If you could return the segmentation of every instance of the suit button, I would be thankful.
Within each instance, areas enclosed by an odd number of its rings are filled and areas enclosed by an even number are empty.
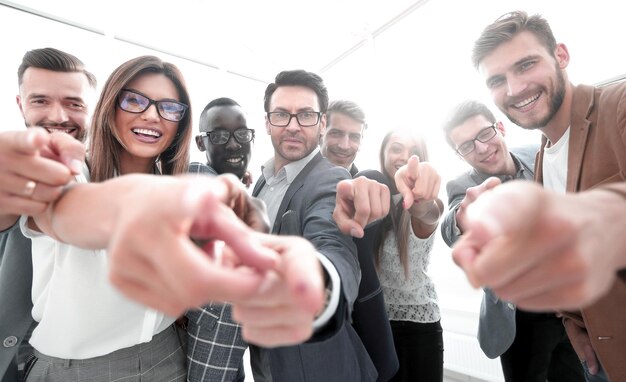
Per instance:
[[[515,306],[514,304],[509,302],[508,304],[507,302],[507,307],[512,310],[515,310]]]
[[[6,348],[14,347],[17,343],[18,341],[17,337],[13,336],[8,336],[10,337],[5,338],[3,342],[3,346]]]

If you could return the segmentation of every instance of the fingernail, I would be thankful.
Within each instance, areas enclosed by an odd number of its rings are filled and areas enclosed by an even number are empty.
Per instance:
[[[69,168],[71,169],[73,173],[77,174],[81,173],[83,162],[80,161],[76,159],[72,159],[69,164]]]
[[[359,235],[359,231],[355,228],[351,228],[350,233],[351,236],[354,237],[360,238],[361,236]]]

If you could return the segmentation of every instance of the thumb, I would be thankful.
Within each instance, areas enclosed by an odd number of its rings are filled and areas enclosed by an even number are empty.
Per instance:
[[[49,134],[45,129],[38,127],[31,127],[25,131],[11,132],[6,134],[12,134],[11,141],[12,139],[12,147],[18,152],[24,154],[33,154],[37,152],[47,145],[50,139]]]

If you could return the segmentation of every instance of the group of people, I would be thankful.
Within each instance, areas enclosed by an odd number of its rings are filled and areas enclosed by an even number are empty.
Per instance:
[[[216,98],[201,111],[195,144],[207,154],[207,163],[188,163],[193,134],[190,101],[183,75],[175,66],[150,55],[126,61],[111,73],[92,112],[88,101],[97,81],[77,57],[50,47],[27,52],[18,70],[18,104],[28,130],[0,133],[0,338],[0,373],[3,381],[100,381],[127,380],[176,381],[243,381],[243,352],[249,347],[254,381],[441,381],[443,377],[443,334],[435,287],[426,270],[444,205],[438,197],[441,177],[429,159],[425,140],[410,129],[389,131],[380,146],[380,170],[358,170],[354,162],[368,126],[363,110],[352,101],[330,100],[322,78],[312,72],[293,70],[280,72],[264,92],[265,128],[275,150],[255,184],[248,170],[255,135],[240,105],[231,98]],[[498,108],[516,125],[543,132],[542,145],[507,149],[504,126],[484,104],[471,100],[458,105],[442,127],[449,146],[473,168],[447,184],[448,212],[441,223],[441,234],[472,286],[484,288],[477,339],[488,358],[500,357],[506,381],[625,381],[626,369],[620,357],[625,348],[626,255],[623,228],[626,224],[626,83],[599,88],[572,84],[567,77],[569,54],[565,45],[556,42],[546,19],[517,11],[502,16],[486,28],[474,45],[473,58]]]

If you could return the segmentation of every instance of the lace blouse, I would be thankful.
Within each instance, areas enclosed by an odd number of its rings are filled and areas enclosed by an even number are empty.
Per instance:
[[[437,296],[433,282],[426,273],[429,263],[430,255],[434,242],[435,229],[427,239],[418,238],[410,228],[409,232],[408,255],[408,277],[405,277],[404,268],[400,261],[395,233],[390,230],[385,238],[380,264],[379,273],[380,282],[383,290],[385,302],[389,319],[395,321],[408,321],[424,323],[440,321],[440,312],[437,301]]]

